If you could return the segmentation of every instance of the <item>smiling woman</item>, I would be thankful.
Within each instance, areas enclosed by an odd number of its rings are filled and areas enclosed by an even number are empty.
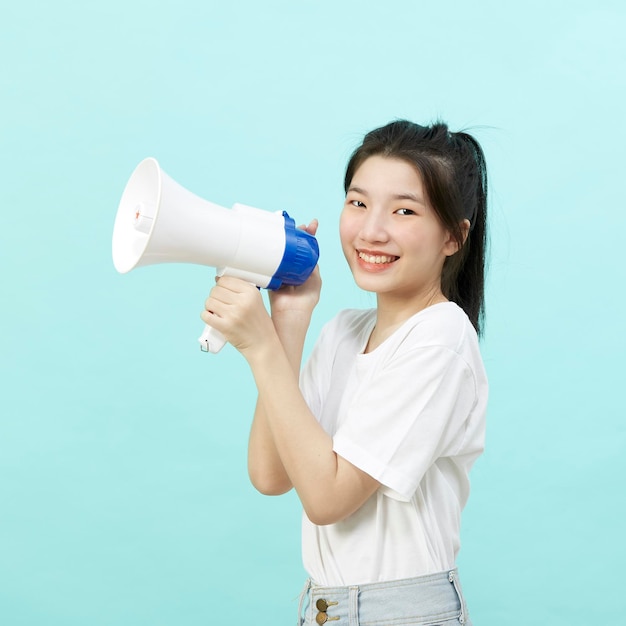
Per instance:
[[[484,311],[484,273],[487,233],[486,229],[487,207],[487,171],[483,152],[477,141],[465,132],[452,133],[443,122],[426,127],[404,121],[398,121],[368,133],[362,144],[353,154],[347,166],[344,181],[344,188],[348,197],[351,191],[363,191],[355,178],[358,170],[372,157],[394,159],[402,162],[405,167],[405,180],[396,180],[408,189],[396,188],[392,193],[398,201],[405,200],[403,208],[433,211],[440,223],[456,241],[458,247],[446,258],[441,274],[441,287],[445,297],[456,302],[465,310],[480,335]],[[468,242],[468,230],[473,233]],[[405,205],[413,200],[414,206]]]
[[[467,135],[450,133],[443,123],[428,128],[407,122],[395,122],[368,134],[349,162],[345,178],[346,198],[340,222],[341,245],[357,285],[377,295],[376,309],[341,311],[323,330],[300,376],[300,365],[305,336],[322,287],[318,269],[303,285],[270,293],[271,318],[256,288],[234,277],[221,277],[205,303],[204,320],[222,332],[248,361],[258,389],[258,401],[250,436],[248,464],[251,482],[264,494],[276,495],[295,488],[303,506],[302,535],[303,560],[310,577],[302,594],[301,624],[341,620],[357,625],[369,622],[417,625],[431,623],[470,624],[456,569],[461,513],[469,494],[469,470],[483,449],[487,383],[476,337],[483,308],[486,177],[481,148]],[[305,229],[315,235],[316,220]]]

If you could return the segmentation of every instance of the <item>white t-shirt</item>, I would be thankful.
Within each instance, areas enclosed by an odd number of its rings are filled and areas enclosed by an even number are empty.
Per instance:
[[[358,511],[340,522],[324,526],[314,525],[303,515],[303,564],[316,585],[341,586],[408,578],[453,568],[460,543],[460,515],[469,494],[469,470],[484,448],[484,422],[488,389],[476,333],[465,313],[455,303],[447,302],[430,306],[411,317],[374,351],[363,354],[376,320],[376,310],[345,310],[325,326],[301,375],[301,388],[307,403],[324,429],[333,437],[335,452],[379,481],[382,486]]]

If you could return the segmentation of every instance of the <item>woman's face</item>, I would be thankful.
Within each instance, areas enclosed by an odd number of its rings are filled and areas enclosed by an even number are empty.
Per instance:
[[[404,160],[373,155],[362,163],[355,173],[348,189],[340,223],[340,236],[344,253],[357,284],[364,289],[382,295],[408,299],[416,298],[436,292],[440,294],[441,272],[445,258],[457,251],[457,244],[442,224],[426,198],[421,177],[416,168]]]

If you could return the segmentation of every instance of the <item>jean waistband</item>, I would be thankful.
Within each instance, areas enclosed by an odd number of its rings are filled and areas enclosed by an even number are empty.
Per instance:
[[[383,624],[394,619],[406,619],[406,624],[432,620],[458,619],[461,625],[467,624],[467,610],[461,588],[457,569],[413,578],[336,587],[320,586],[308,579],[300,597],[299,615],[303,616],[302,609],[308,598],[308,604],[305,613],[305,624],[320,624],[338,622],[337,626],[358,626],[360,621],[374,624],[378,623]]]

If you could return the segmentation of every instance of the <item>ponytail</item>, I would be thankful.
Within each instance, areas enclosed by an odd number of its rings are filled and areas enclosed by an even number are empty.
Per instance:
[[[442,291],[447,298],[455,302],[464,309],[479,335],[483,333],[485,313],[484,291],[485,287],[485,261],[488,242],[487,237],[487,191],[488,187],[486,161],[481,147],[474,137],[464,132],[450,133],[450,141],[457,144],[455,179],[457,183],[464,216],[470,220],[470,229],[462,246],[458,252],[446,260],[442,276]]]

